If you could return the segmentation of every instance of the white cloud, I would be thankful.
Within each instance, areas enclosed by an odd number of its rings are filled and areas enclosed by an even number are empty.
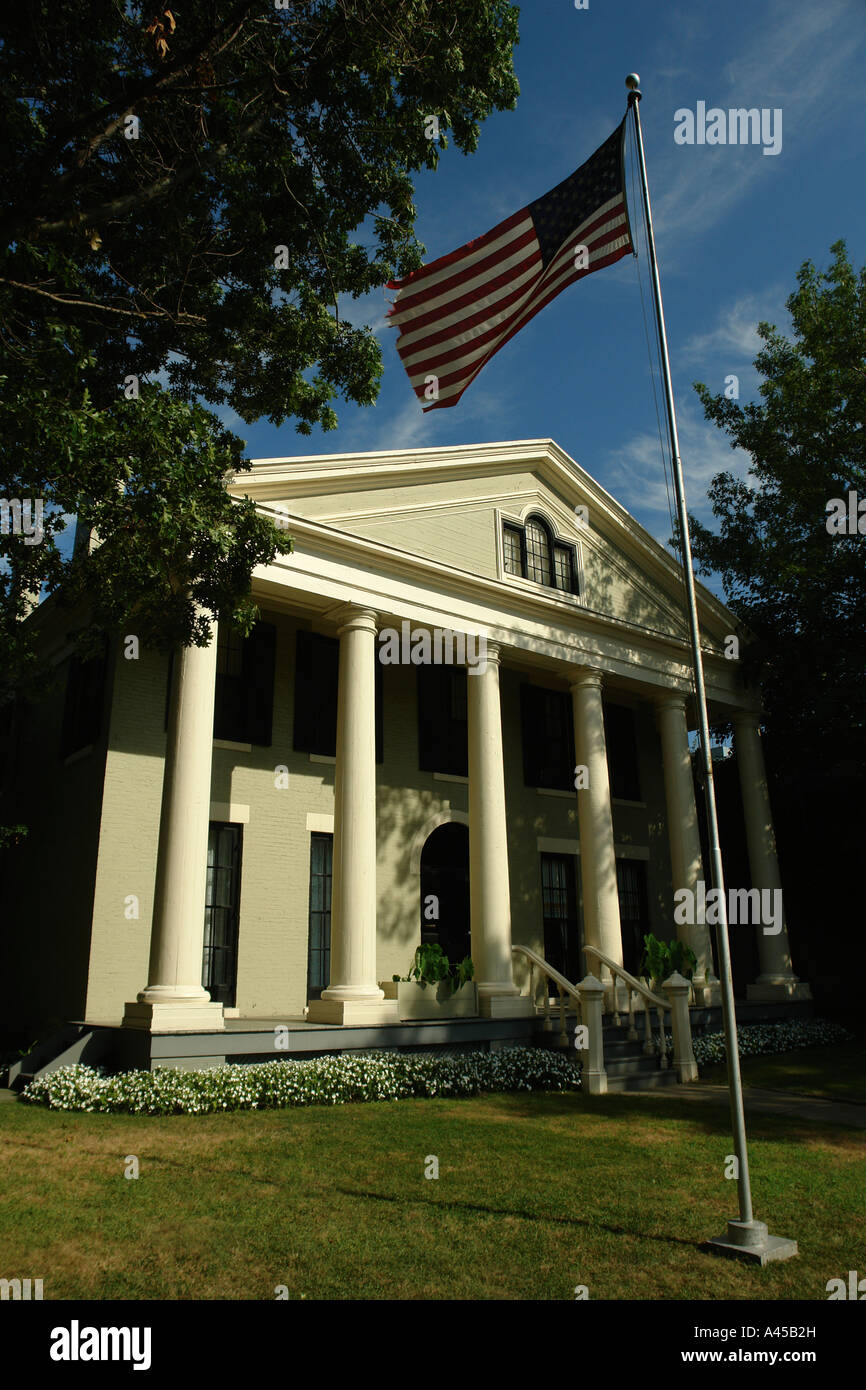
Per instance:
[[[706,330],[692,335],[679,350],[678,357],[683,362],[693,362],[721,358],[731,363],[732,369],[745,363],[751,364],[762,345],[756,330],[759,321],[769,321],[785,332],[788,316],[784,304],[788,292],[781,285],[764,291],[760,294],[751,293],[741,296],[721,309],[714,325]]]
[[[684,236],[701,234],[719,222],[761,180],[773,174],[773,167],[788,158],[800,162],[838,118],[838,93],[854,86],[859,73],[858,55],[866,39],[862,0],[827,0],[795,6],[788,0],[775,0],[759,21],[738,37],[735,58],[724,66],[721,78],[710,90],[703,84],[695,94],[710,106],[782,109],[782,151],[770,158],[756,147],[673,147],[673,123],[669,126],[671,144],[657,156],[654,187],[661,190],[653,206],[657,229],[677,237],[680,245]],[[711,33],[694,34],[695,50],[705,50]],[[681,78],[676,85],[681,93],[685,90]],[[677,106],[688,106],[688,100],[677,100]]]
[[[670,514],[676,510],[672,486],[669,494],[658,435],[645,431],[634,436],[624,445],[611,453],[599,480],[624,507],[662,544],[666,544],[671,534]],[[711,480],[719,472],[730,472],[743,479],[751,462],[750,456],[740,449],[732,450],[728,436],[704,418],[698,406],[688,403],[678,410],[678,426],[688,512],[710,526],[715,526],[707,495]],[[668,452],[667,436],[664,432],[665,456]]]

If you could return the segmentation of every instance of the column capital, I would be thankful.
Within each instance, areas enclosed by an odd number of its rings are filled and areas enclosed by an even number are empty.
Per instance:
[[[685,713],[686,705],[686,696],[676,691],[667,691],[662,695],[655,698],[654,703],[656,712],[661,712],[668,709],[673,709]]]
[[[739,709],[731,712],[730,719],[735,728],[746,726],[756,728],[759,726],[764,714],[759,710],[749,710]]]
[[[601,669],[594,667],[576,667],[569,677],[570,689],[594,688],[599,690],[603,689],[604,675]]]
[[[338,635],[347,630],[365,630],[375,635],[378,629],[379,615],[376,610],[363,606],[346,603],[331,612],[329,616],[333,617],[337,623]]]
[[[499,643],[485,638],[485,659],[487,664],[492,664],[497,667],[501,667],[501,648]]]

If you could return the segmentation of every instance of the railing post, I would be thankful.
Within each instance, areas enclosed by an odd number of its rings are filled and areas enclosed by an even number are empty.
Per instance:
[[[675,971],[662,986],[671,1006],[671,1021],[673,1041],[673,1063],[677,1070],[680,1082],[690,1082],[698,1079],[698,1068],[693,1050],[688,1002],[690,991],[690,983]]]
[[[558,1039],[558,1046],[568,1048],[569,1044],[565,1021],[565,993],[561,985],[557,982],[559,1016],[560,1029]]]
[[[607,1093],[607,1076],[604,1067],[603,1038],[603,1016],[602,1003],[605,990],[600,980],[589,974],[577,987],[581,1000],[581,1016],[588,1035],[588,1047],[581,1050],[583,1066],[582,1075],[582,1089],[593,1095]]]

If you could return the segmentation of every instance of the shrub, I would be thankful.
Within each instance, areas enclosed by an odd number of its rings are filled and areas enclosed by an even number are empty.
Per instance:
[[[61,1110],[132,1114],[212,1113],[231,1110],[281,1108],[299,1105],[325,1105],[396,1100],[416,1096],[466,1096],[486,1092],[530,1090],[574,1090],[580,1087],[580,1071],[573,1054],[562,1054],[535,1048],[516,1047],[492,1053],[479,1051],[448,1058],[435,1054],[370,1053],[363,1055],[336,1055],[304,1061],[285,1059],[253,1064],[231,1064],[200,1071],[169,1069],[129,1072],[113,1076],[81,1064],[58,1069],[30,1083],[20,1096],[23,1101]]]

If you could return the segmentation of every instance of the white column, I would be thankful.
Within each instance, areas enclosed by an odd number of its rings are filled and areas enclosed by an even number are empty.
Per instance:
[[[201,985],[211,788],[211,770],[217,647],[217,630],[215,621],[209,647],[179,647],[175,652],[166,747],[147,987],[125,1006],[124,1026],[167,1032],[224,1028],[223,1005],[212,1001]]]
[[[684,697],[671,695],[660,700],[656,707],[657,723],[661,740],[667,816],[667,824],[674,892],[687,888],[692,894],[692,901],[697,902],[697,884],[703,877],[701,846]],[[709,929],[706,923],[677,925],[677,938],[693,949],[697,958],[694,976],[694,988],[701,988],[714,979]]]
[[[734,714],[735,749],[740,779],[752,886],[757,889],[782,892],[769,794],[757,717],[754,713]],[[800,982],[793,970],[786,921],[783,908],[781,929],[776,934],[768,934],[761,923],[756,928],[760,972],[755,984],[748,986],[747,997],[751,1000],[804,999],[812,998],[809,985]]]
[[[338,630],[340,642],[336,750],[330,968],[330,982],[319,1000],[309,1001],[308,1018],[312,1021],[342,1024],[396,1022],[396,1001],[385,1001],[377,982],[376,957],[377,942],[375,708],[376,613],[368,609],[347,607]]]
[[[513,980],[510,899],[505,788],[499,678],[499,650],[495,643],[486,642],[486,661],[467,673],[471,945],[481,1013],[488,1017],[510,1017],[533,1013],[532,999],[521,996]]]
[[[586,767],[588,785],[577,791],[580,857],[586,944],[595,946],[622,967],[623,960],[612,812],[604,727],[601,671],[586,667],[571,680],[574,721],[576,765]],[[611,974],[607,966],[591,958],[586,964],[599,975],[605,986],[610,986]]]

